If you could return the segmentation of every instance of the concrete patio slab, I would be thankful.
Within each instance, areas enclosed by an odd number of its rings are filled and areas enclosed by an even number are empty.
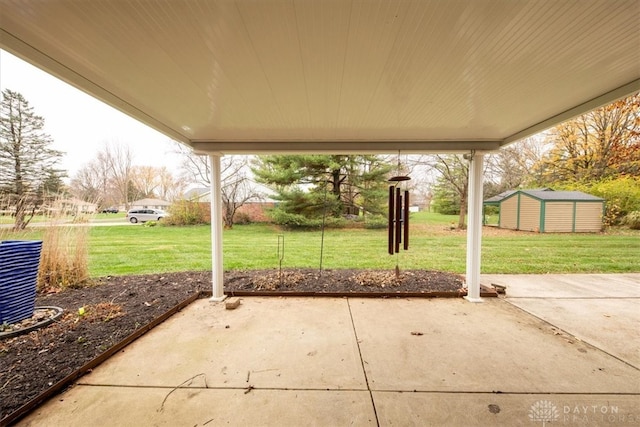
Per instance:
[[[500,300],[487,298],[483,304],[470,304],[461,299],[447,300],[396,299],[392,300],[369,299],[365,300],[351,300],[351,308],[368,380],[372,390],[528,393],[640,393],[640,372],[588,344],[556,331],[548,324],[534,317],[523,315],[522,311]]]
[[[187,389],[114,387],[106,386],[77,386],[57,399],[55,406],[48,405],[34,412],[22,425],[35,427],[140,426],[165,426],[169,427],[188,426],[220,426],[224,425],[243,426],[294,426],[302,424],[312,426],[376,426],[376,418],[369,393],[365,391],[344,391],[254,390],[247,394],[242,390],[226,389],[222,390],[194,388]]]
[[[244,300],[237,310],[225,310],[224,304],[213,304],[203,300],[198,301],[155,329],[142,340],[138,340],[90,374],[82,378],[78,383],[99,385],[104,384],[138,386],[249,387],[316,389],[367,389],[346,299],[310,298],[252,298]]]
[[[512,394],[458,393],[419,393],[373,392],[380,426],[410,425],[431,426],[435,427],[442,426],[542,426],[546,425],[581,426],[600,426],[637,425],[639,421],[640,406],[637,396],[606,395],[536,394],[517,395]],[[411,420],[408,424],[398,423],[398,420]]]

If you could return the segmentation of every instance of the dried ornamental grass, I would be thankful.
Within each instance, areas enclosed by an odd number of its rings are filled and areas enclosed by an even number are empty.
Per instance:
[[[307,277],[303,274],[293,271],[283,271],[282,273],[278,272],[274,272],[257,278],[254,280],[254,284],[258,290],[275,290],[284,287],[293,287],[298,284],[303,282]]]
[[[395,271],[364,271],[353,276],[353,280],[358,284],[362,286],[376,286],[381,287],[401,285],[403,278],[402,274],[398,276]]]
[[[56,225],[51,225],[46,228],[43,237],[43,242],[38,279],[38,290],[79,286],[89,280],[88,257],[88,227],[78,226],[72,227]]]

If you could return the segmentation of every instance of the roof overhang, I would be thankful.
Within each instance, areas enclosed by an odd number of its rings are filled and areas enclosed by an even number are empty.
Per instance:
[[[640,3],[636,0],[589,0],[574,2],[552,0],[386,1],[346,0],[269,0],[259,1],[238,0],[125,2],[119,1],[83,2],[69,0],[0,0],[0,47],[12,53],[167,135],[203,153],[355,153],[491,151],[640,90]]]

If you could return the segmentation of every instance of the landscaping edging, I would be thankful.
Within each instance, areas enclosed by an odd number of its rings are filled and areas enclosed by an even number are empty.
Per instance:
[[[176,305],[163,314],[132,333],[116,344],[54,384],[50,387],[23,405],[0,420],[0,427],[8,426],[16,422],[34,410],[49,399],[62,391],[73,382],[101,364],[131,343],[181,310],[198,299],[210,296],[211,292],[205,292],[201,291],[195,293],[184,301]]]
[[[366,298],[461,298],[468,295],[466,288],[455,291],[406,292],[381,291],[359,292],[323,292],[301,291],[260,290],[242,291],[225,291],[224,294],[228,296],[245,297],[257,296],[264,297],[335,297]],[[481,285],[480,297],[497,297],[498,295],[495,289]]]

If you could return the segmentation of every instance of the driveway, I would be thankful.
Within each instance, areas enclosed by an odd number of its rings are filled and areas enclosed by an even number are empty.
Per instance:
[[[507,286],[506,300],[510,303],[570,334],[640,369],[640,273],[610,274],[488,275],[483,276],[484,283],[495,283]]]

